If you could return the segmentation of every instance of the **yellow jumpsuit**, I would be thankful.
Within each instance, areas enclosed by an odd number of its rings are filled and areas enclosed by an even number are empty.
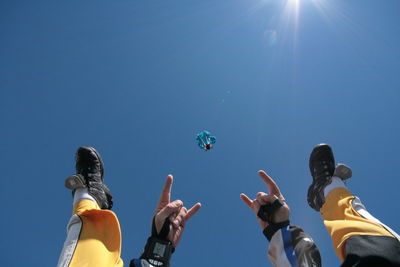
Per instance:
[[[354,196],[345,188],[337,188],[330,192],[325,201],[325,202],[320,211],[327,230],[331,237],[335,251],[341,261],[344,261],[346,257],[345,249],[346,241],[353,236],[384,236],[396,238],[399,242],[400,240],[399,236],[395,232],[368,213],[358,198]]]
[[[121,234],[119,222],[116,215],[111,210],[102,210],[94,201],[84,199],[77,202],[73,208],[73,215],[68,223],[67,232],[67,236],[57,267],[108,267],[112,266],[119,267],[123,267],[123,262],[121,258]]]

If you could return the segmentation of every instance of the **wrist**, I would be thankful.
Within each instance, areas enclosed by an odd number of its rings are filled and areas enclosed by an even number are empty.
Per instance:
[[[152,236],[148,238],[144,251],[140,258],[146,260],[151,264],[155,266],[169,267],[170,260],[171,256],[175,249],[170,241],[163,238],[161,238],[154,236]]]
[[[290,221],[288,220],[285,221],[277,223],[269,224],[263,231],[264,236],[266,237],[268,241],[271,241],[272,238],[275,233],[281,229],[290,225]]]
[[[172,243],[168,238],[168,235],[170,231],[170,222],[168,218],[166,218],[160,230],[158,232],[155,225],[155,217],[153,218],[151,235],[148,239],[143,252],[140,258],[147,260],[151,264],[155,266],[165,267],[169,267],[170,258],[175,249]]]

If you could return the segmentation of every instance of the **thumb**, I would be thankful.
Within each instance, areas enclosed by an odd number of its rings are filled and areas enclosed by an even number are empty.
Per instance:
[[[157,232],[159,233],[166,219],[172,215],[178,213],[179,211],[183,206],[183,202],[180,200],[176,200],[168,204],[155,215],[155,224]]]

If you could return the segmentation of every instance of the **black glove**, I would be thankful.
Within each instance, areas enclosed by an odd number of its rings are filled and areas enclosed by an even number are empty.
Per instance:
[[[291,221],[287,220],[283,222],[275,223],[273,219],[274,215],[283,205],[282,201],[278,199],[271,204],[266,204],[261,206],[257,214],[258,217],[262,220],[268,223],[268,225],[263,231],[263,233],[268,240],[269,242],[276,231],[277,232],[280,229],[289,225]]]

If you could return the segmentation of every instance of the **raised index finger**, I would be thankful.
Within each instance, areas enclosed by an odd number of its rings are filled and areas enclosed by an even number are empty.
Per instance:
[[[159,201],[158,205],[158,209],[161,209],[169,203],[170,203],[171,190],[173,181],[173,177],[172,175],[168,175],[166,179],[165,183],[161,192]]]
[[[272,194],[278,197],[282,197],[282,195],[279,188],[275,182],[265,171],[261,170],[257,172],[265,183],[268,189],[269,194]]]

